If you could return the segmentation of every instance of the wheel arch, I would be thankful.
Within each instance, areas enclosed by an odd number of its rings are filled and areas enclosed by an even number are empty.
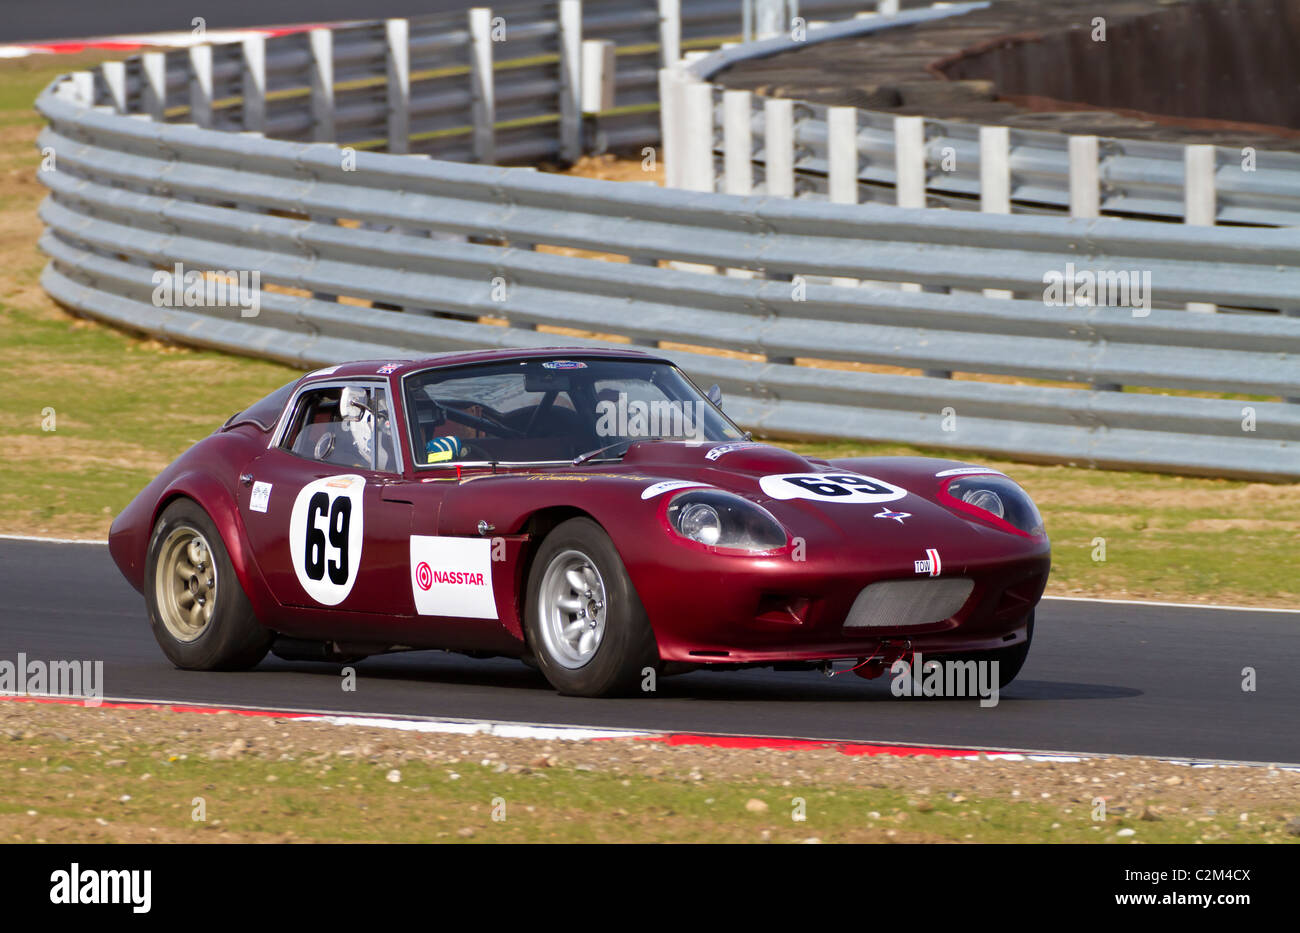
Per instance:
[[[151,543],[153,530],[164,511],[176,501],[187,499],[204,511],[216,527],[242,589],[252,605],[256,615],[262,619],[271,607],[268,593],[245,534],[237,506],[228,490],[215,480],[202,474],[190,473],[175,479],[158,498],[151,519],[147,546]]]

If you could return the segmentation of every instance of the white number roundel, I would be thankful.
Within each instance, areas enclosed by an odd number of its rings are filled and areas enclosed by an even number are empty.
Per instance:
[[[363,505],[364,477],[357,475],[340,475],[316,480],[303,487],[295,500],[290,519],[290,553],[296,576],[307,594],[316,602],[328,606],[338,605],[348,596],[356,580],[363,547]]]
[[[760,478],[760,487],[765,494],[775,499],[807,499],[822,502],[834,502],[848,504],[877,504],[901,499],[907,495],[906,490],[876,478],[852,473],[792,473],[768,475]]]

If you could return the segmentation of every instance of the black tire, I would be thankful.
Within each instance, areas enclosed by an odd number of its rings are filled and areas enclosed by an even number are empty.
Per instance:
[[[152,631],[166,657],[178,668],[198,670],[244,670],[256,666],[268,652],[274,633],[260,625],[232,567],[226,548],[213,521],[195,501],[180,498],[167,507],[156,522],[147,553],[144,593]],[[209,590],[194,582],[180,587],[191,593],[190,605],[199,601],[201,620],[193,623],[180,607],[185,596],[176,597],[173,580],[181,578],[172,559],[174,548],[184,554],[175,560],[189,559],[194,552],[188,549],[199,535],[202,545],[197,553],[208,556],[202,562],[204,572],[191,574],[197,580],[213,582]],[[192,596],[197,585],[202,598]],[[210,599],[211,612],[204,612]],[[214,567],[215,576],[205,572]]]
[[[660,659],[651,625],[618,553],[606,532],[591,519],[573,518],[557,526],[545,537],[531,566],[526,593],[525,630],[536,665],[554,688],[566,695],[597,697],[639,693],[646,667],[658,670]],[[562,568],[576,554],[584,556],[594,567],[604,591],[602,633],[592,655],[585,662],[573,657],[566,659],[553,646],[557,635],[546,636],[541,592],[551,567]]]
[[[1032,611],[1028,618],[1025,641],[1003,648],[984,651],[939,656],[939,660],[988,662],[995,661],[999,662],[999,689],[1005,688],[1018,676],[1028,656],[1034,632],[1034,614]]]

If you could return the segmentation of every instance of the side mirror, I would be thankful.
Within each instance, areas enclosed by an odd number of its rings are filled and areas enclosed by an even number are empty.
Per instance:
[[[707,390],[707,399],[716,407],[721,408],[722,398],[722,393],[720,387],[715,383]]]

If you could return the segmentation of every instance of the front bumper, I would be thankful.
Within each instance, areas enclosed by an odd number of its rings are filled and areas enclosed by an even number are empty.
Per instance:
[[[639,590],[653,626],[662,660],[698,664],[751,664],[864,658],[889,645],[908,644],[912,650],[931,654],[991,650],[1024,642],[1029,615],[1040,599],[1050,570],[1050,554],[1044,541],[1038,553],[957,566],[938,580],[969,579],[971,592],[957,610],[943,619],[916,624],[888,624],[907,617],[905,612],[883,617],[884,624],[845,626],[855,601],[866,586],[883,581],[916,581],[900,567],[884,567],[874,571],[803,568],[791,570],[788,562],[753,563],[742,572],[718,573],[700,569],[669,589]]]

